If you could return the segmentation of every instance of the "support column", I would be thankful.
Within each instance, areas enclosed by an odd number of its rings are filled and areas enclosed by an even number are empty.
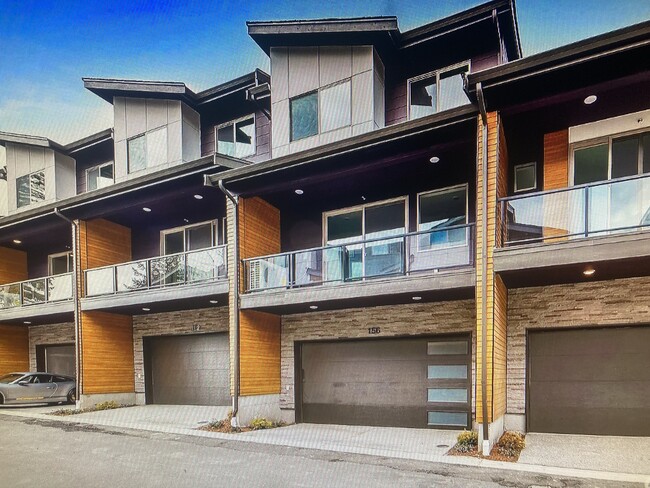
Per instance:
[[[0,375],[12,372],[29,371],[29,334],[28,327],[20,325],[0,325]],[[22,281],[28,279],[27,254],[23,251],[4,247],[0,247],[0,284],[5,284]]]
[[[507,289],[500,276],[494,273],[493,260],[494,248],[501,244],[498,199],[507,195],[507,170],[508,166],[507,149],[499,115],[495,112],[487,113],[487,141],[483,141],[483,125],[481,117],[478,118],[477,173],[477,228],[476,257],[477,280],[476,291],[477,321],[477,349],[476,368],[477,372],[476,411],[476,420],[479,427],[479,439],[483,439],[483,431],[484,419],[488,424],[488,441],[479,444],[482,451],[489,451],[503,432],[504,419],[506,408],[506,351]],[[484,265],[482,247],[484,238],[487,245],[485,260],[486,273],[484,289],[481,273]],[[484,197],[483,192],[484,182],[483,178],[487,178],[487,206],[483,208]],[[487,143],[487,168],[483,167],[483,143]],[[484,236],[483,219],[487,219],[487,232]],[[485,392],[482,386],[485,365]]]

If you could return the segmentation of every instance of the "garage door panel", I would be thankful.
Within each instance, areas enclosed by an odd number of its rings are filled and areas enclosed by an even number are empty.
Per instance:
[[[615,435],[650,435],[650,354],[645,350],[650,342],[650,327],[613,327],[605,329],[590,329],[529,332],[528,381],[528,430],[536,432],[573,433]],[[574,354],[557,354],[561,350],[571,350]]]
[[[462,347],[453,346],[428,347],[437,342],[435,338],[389,339],[311,343],[301,345],[301,398],[302,420],[308,422],[359,425],[374,425],[416,427],[426,427],[428,423],[428,412],[454,411],[460,412],[465,420],[461,428],[469,425],[471,371],[469,354],[459,356],[458,351],[470,351],[467,337],[437,339],[461,343]]]
[[[147,338],[149,345],[146,352],[151,356],[149,362],[151,382],[151,402],[161,404],[218,405],[227,405],[230,401],[229,376],[228,336],[224,334],[204,334],[197,335]]]

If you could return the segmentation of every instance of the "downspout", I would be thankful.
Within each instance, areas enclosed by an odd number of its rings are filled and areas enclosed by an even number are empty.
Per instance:
[[[486,442],[489,449],[489,443],[487,397],[487,288],[487,239],[488,227],[487,223],[488,185],[487,181],[488,177],[487,165],[488,161],[488,121],[483,92],[481,83],[479,82],[476,87],[478,103],[482,122],[482,169],[482,221],[481,225],[482,229],[481,258],[481,283],[482,287],[481,302],[482,317],[481,322],[481,327],[482,341],[481,345],[482,355],[481,361],[482,409],[483,445],[485,448]]]
[[[234,353],[233,370],[234,384],[232,402],[232,417],[233,427],[238,427],[237,415],[238,415],[240,387],[240,347],[239,343],[240,323],[239,276],[240,274],[238,234],[239,232],[239,212],[238,208],[239,200],[239,196],[226,189],[221,178],[218,182],[219,188],[231,202],[234,206],[233,239],[232,243],[234,268],[231,272],[233,273],[234,288],[232,299],[234,303],[234,326],[233,335]]]
[[[76,408],[79,408],[80,403],[81,385],[81,369],[80,365],[81,357],[80,330],[79,329],[80,324],[79,309],[79,303],[78,282],[79,276],[78,271],[79,267],[77,251],[77,235],[78,223],[69,218],[61,213],[58,208],[54,208],[53,213],[58,217],[66,221],[71,225],[72,239],[73,267],[73,284],[72,288],[73,300],[75,339],[75,363],[76,395]]]

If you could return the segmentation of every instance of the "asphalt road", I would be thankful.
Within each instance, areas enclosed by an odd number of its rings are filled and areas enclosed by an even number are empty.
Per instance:
[[[390,459],[370,456],[343,454],[315,450],[287,448],[225,440],[163,434],[131,430],[101,428],[88,425],[0,416],[0,486],[4,488],[23,487],[125,487],[147,488],[152,487],[328,487],[376,488],[429,487],[567,487],[576,488],[592,486],[603,488],[627,486],[619,483],[570,479],[558,479],[534,474]]]

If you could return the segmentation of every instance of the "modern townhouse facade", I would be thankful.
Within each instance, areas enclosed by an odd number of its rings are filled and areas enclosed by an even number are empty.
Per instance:
[[[76,374],[81,405],[113,398],[128,403],[232,405],[235,419],[244,424],[257,415],[294,422],[479,430],[485,450],[506,430],[650,436],[650,365],[644,349],[650,342],[650,265],[648,173],[650,169],[649,24],[641,24],[530,57],[522,57],[514,1],[496,0],[403,33],[394,17],[248,22],[248,34],[270,58],[271,76],[258,71],[196,94],[180,83],[86,78],[84,86],[114,106],[114,128],[65,146],[33,136],[0,133],[6,152],[7,216],[0,219],[0,371],[42,369]]]

